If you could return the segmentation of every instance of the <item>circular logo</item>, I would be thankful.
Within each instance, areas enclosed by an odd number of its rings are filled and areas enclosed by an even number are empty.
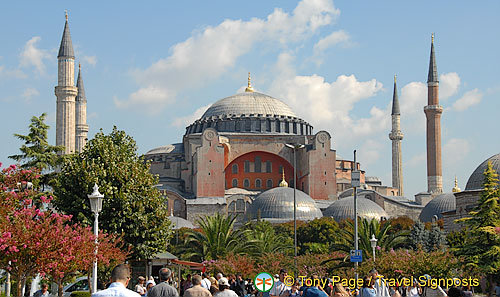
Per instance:
[[[261,292],[267,292],[271,290],[274,284],[274,280],[273,276],[266,272],[261,272],[255,277],[254,282],[256,289]]]

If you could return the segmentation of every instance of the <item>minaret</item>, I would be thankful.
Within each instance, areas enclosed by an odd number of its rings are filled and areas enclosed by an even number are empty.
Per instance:
[[[442,170],[441,147],[441,130],[440,121],[443,110],[442,106],[439,105],[439,86],[434,46],[434,34],[432,34],[431,50],[428,77],[428,105],[423,108],[427,119],[427,170],[428,192],[432,194],[443,193],[442,180]]]
[[[68,22],[68,16],[66,12],[66,21],[62,38],[58,55],[58,84],[55,88],[55,94],[57,98],[56,119],[56,145],[61,145],[65,147],[64,153],[67,154],[75,151],[75,100],[77,93],[77,89],[74,85],[74,53],[71,40]]]
[[[400,124],[400,110],[397,89],[396,78],[396,74],[394,77],[394,86],[392,107],[392,111],[391,115],[392,119],[392,130],[389,137],[392,142],[392,187],[397,188],[400,196],[404,196],[403,187],[402,157],[402,153],[401,142],[404,136],[401,131]]]
[[[81,73],[81,66],[79,63],[79,69],[77,81],[77,85],[78,93],[76,99],[76,129],[75,152],[81,152],[85,146],[87,138],[88,132],[88,126],[86,120],[86,111],[87,103],[83,81]]]

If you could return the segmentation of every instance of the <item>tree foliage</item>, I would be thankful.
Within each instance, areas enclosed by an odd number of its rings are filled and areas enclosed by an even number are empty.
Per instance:
[[[223,258],[230,254],[244,254],[249,252],[250,243],[247,239],[249,230],[240,229],[236,230],[234,227],[236,216],[231,217],[217,213],[214,215],[201,217],[196,220],[196,225],[200,226],[200,229],[187,231],[182,251],[184,256],[189,259],[200,261],[201,260],[209,260]]]
[[[426,227],[424,223],[417,221],[410,231],[409,243],[409,247],[415,250],[422,249],[429,252],[445,248],[446,246],[446,237],[441,229],[438,224],[432,224],[429,231]]]
[[[246,234],[247,240],[250,244],[248,253],[253,256],[257,256],[263,253],[279,253],[277,252],[285,253],[289,251],[293,251],[293,243],[288,242],[285,236],[276,233],[271,223],[264,221],[259,221],[257,222],[251,222],[246,225],[245,229],[249,231]]]
[[[47,184],[55,176],[51,171],[55,169],[57,165],[61,163],[62,157],[58,154],[64,151],[64,146],[53,146],[48,143],[48,130],[50,127],[44,122],[47,114],[43,113],[40,117],[32,116],[28,135],[14,134],[14,136],[25,143],[20,148],[21,154],[9,156],[9,158],[21,163],[21,168],[25,169],[38,168],[43,173],[42,184]]]
[[[483,190],[477,206],[474,210],[470,212],[468,217],[457,220],[457,222],[463,222],[467,228],[466,236],[464,244],[457,252],[457,254],[465,257],[466,265],[478,270],[488,278],[490,285],[490,294],[493,294],[493,288],[492,284],[494,277],[500,273],[500,193],[498,181],[498,175],[492,167],[491,162],[489,162],[484,173]]]
[[[78,221],[88,225],[93,223],[93,215],[87,195],[91,193],[94,183],[99,184],[99,191],[104,195],[103,208],[99,217],[99,228],[107,233],[121,234],[126,245],[132,249],[132,257],[136,259],[147,259],[156,253],[165,251],[171,234],[170,224],[166,198],[162,197],[155,187],[157,179],[149,173],[149,163],[145,163],[137,154],[137,147],[135,141],[124,132],[114,127],[110,134],[106,135],[101,131],[92,139],[88,142],[83,152],[68,157],[64,162],[60,173],[54,185],[56,198],[54,204],[59,210],[72,215]]]

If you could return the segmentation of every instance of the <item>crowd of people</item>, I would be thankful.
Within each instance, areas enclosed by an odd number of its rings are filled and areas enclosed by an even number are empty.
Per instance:
[[[151,277],[147,282],[145,277],[139,277],[134,291],[127,289],[130,279],[130,271],[127,265],[122,264],[115,267],[112,272],[111,283],[107,289],[94,293],[91,297],[225,297],[420,297],[427,295],[417,282],[413,286],[405,287],[389,287],[383,278],[376,270],[372,270],[369,275],[363,278],[363,284],[362,288],[352,290],[348,287],[344,287],[340,282],[333,283],[331,279],[321,278],[317,275],[312,275],[309,282],[301,283],[299,279],[295,280],[289,278],[287,269],[281,269],[275,277],[274,285],[268,292],[261,292],[256,289],[252,279],[246,279],[240,274],[225,276],[221,273],[211,276],[206,273],[187,275],[186,279],[182,279],[179,285],[179,291],[172,284],[172,271],[167,268],[160,268],[158,285]],[[446,293],[441,287],[438,295],[452,297],[473,297],[470,287],[465,288],[450,287]]]

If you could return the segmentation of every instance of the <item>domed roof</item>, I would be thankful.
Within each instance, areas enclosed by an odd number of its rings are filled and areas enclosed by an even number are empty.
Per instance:
[[[272,115],[297,117],[290,107],[280,100],[264,94],[256,92],[244,92],[228,97],[222,99],[216,102],[203,114],[202,119],[214,116],[224,116],[222,115],[233,116],[248,115],[252,114]]]
[[[346,219],[354,219],[354,196],[344,198],[340,199],[332,203],[328,208],[324,210],[324,216],[333,217],[336,221],[340,221]],[[369,199],[361,197],[357,197],[357,210],[359,217],[370,219],[377,218],[375,219],[379,220],[383,217],[387,218],[389,217],[385,210],[377,204]]]
[[[288,222],[293,220],[294,200],[294,189],[286,187],[277,187],[261,193],[253,202],[247,211],[246,217],[253,219],[261,218],[261,219],[275,223],[281,223]],[[308,195],[300,190],[296,190],[296,219],[298,220],[307,221],[322,217],[321,210],[316,205],[315,201]]]
[[[456,199],[453,193],[444,193],[439,195],[434,198],[422,209],[419,219],[423,222],[431,222],[435,214],[440,220],[443,217],[441,213],[457,209],[456,208]]]
[[[483,174],[487,167],[488,162],[491,162],[492,164],[493,169],[495,170],[497,174],[500,174],[500,154],[497,154],[489,158],[479,165],[474,171],[469,178],[468,182],[467,182],[465,190],[473,190],[482,189],[483,179]]]
[[[192,229],[196,228],[191,222],[183,218],[174,216],[170,216],[167,218],[171,221],[172,225],[172,229],[175,230],[182,228],[188,228]]]
[[[168,154],[173,153],[171,154],[179,153],[183,153],[184,151],[184,145],[181,143],[177,143],[169,145],[168,145],[152,149],[147,152],[146,155],[163,154]]]

